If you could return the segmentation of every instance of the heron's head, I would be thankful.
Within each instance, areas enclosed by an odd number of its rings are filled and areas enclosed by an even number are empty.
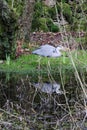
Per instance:
[[[59,46],[55,49],[58,51],[68,51],[68,48],[66,47],[64,47],[60,45],[61,46]]]

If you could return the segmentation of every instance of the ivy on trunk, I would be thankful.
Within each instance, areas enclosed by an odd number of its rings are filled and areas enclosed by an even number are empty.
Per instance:
[[[0,59],[5,59],[8,55],[12,57],[15,57],[15,44],[14,42],[16,30],[17,24],[15,23],[17,23],[16,21],[16,17],[13,11],[13,10],[10,9],[6,1],[0,0]]]

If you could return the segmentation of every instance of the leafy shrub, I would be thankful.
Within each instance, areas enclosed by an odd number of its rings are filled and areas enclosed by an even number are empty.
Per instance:
[[[56,32],[60,30],[58,28],[55,24],[54,26],[53,19],[56,19],[56,12],[55,7],[49,7],[45,5],[41,2],[39,1],[38,3],[38,0],[35,4],[34,9],[34,11],[32,23],[32,31],[42,31],[40,30],[46,31],[44,32],[51,31]]]
[[[51,30],[53,32],[59,32],[59,29],[57,25],[52,25]]]
[[[39,27],[39,31],[42,30],[46,32],[49,31],[49,30],[47,26],[47,22],[46,18],[40,18],[39,21],[40,23]]]
[[[24,1],[25,0],[13,0],[15,1],[10,0],[6,0],[8,4],[10,7],[11,9],[12,7],[12,9],[16,14],[17,18],[18,17],[23,13]],[[12,3],[13,3],[13,4],[12,5]]]
[[[72,11],[69,4],[65,3],[67,1],[63,2],[65,1],[62,1],[62,5],[61,7],[61,2],[57,2],[57,9],[59,16],[60,17],[61,17],[61,13],[62,13],[66,20],[71,24],[72,24],[73,20]]]
[[[59,30],[58,26],[56,25],[54,25],[53,20],[50,18],[40,18],[39,21],[39,31],[49,32],[48,31],[54,32],[58,32]]]
[[[63,3],[63,9],[62,7],[63,14],[67,21],[68,21],[71,25],[73,21],[72,12],[70,8],[69,4],[65,3]]]
[[[40,2],[36,2],[34,6],[34,10],[32,24],[32,31],[39,31],[40,21],[39,19],[41,18],[43,14],[43,10],[42,3]]]
[[[56,12],[55,7],[48,7],[48,11],[49,15],[50,18],[55,19],[56,17]]]
[[[53,25],[53,22],[51,18],[47,18],[46,21],[47,26],[50,32],[51,31],[53,30],[51,29]]]
[[[87,32],[87,21],[84,20],[82,24],[82,30]]]
[[[54,21],[50,18],[47,18],[46,23],[48,28],[50,32],[59,32],[59,27],[52,22]]]

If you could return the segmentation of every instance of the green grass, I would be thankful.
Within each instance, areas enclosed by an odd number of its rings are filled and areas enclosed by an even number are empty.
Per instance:
[[[72,59],[67,56],[66,58],[65,53],[62,57],[56,58],[41,57],[37,55],[29,54],[31,55],[23,55],[18,58],[15,60],[10,60],[10,62],[11,63],[7,64],[7,60],[6,62],[5,60],[3,64],[0,64],[0,71],[3,72],[18,72],[31,73],[40,72],[40,71],[45,73],[46,72],[49,70],[53,72],[56,72],[57,70],[57,73],[60,68],[65,68],[66,71],[67,69],[67,71],[71,69],[72,70],[74,69],[71,61],[71,60]],[[87,52],[85,51],[74,51],[71,53],[72,55],[72,57],[75,64],[77,68],[78,69],[85,68],[86,70],[87,66]],[[70,55],[70,54],[66,54],[69,55]]]
[[[86,40],[87,42],[86,37],[77,37],[79,38],[75,38],[75,40],[76,42],[81,44],[83,47],[85,45],[86,47]]]

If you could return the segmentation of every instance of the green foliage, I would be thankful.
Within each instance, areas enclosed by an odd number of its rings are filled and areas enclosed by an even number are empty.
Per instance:
[[[33,18],[32,25],[32,31],[41,31],[39,30],[48,31],[52,31],[54,32],[59,31],[58,27],[54,25],[53,24],[53,20],[57,20],[57,15],[58,15],[60,20],[61,20],[61,15],[62,13],[64,17],[67,22],[69,23],[71,30],[78,30],[78,23],[79,25],[78,19],[82,19],[80,18],[85,17],[86,20],[86,16],[81,15],[83,14],[78,13],[79,12],[78,10],[79,8],[81,13],[82,13],[82,8],[85,14],[87,8],[86,5],[87,4],[82,4],[83,7],[80,6],[80,4],[76,5],[76,2],[72,2],[72,5],[71,2],[70,4],[68,0],[64,0],[60,1],[58,0],[56,5],[57,9],[57,12],[56,11],[56,10],[55,6],[52,7],[44,5],[43,2],[39,1],[36,2],[35,5]],[[82,30],[86,30],[82,28],[84,28],[84,23],[82,22],[83,25],[82,26],[80,29]],[[57,13],[58,13],[59,14],[55,14]],[[46,20],[49,19],[51,20]]]
[[[68,23],[72,25],[73,23],[73,18],[72,11],[69,4],[68,5],[67,0],[63,0],[61,5],[61,1],[59,2],[58,0],[56,5],[58,13],[58,14],[55,13],[57,13],[56,10],[55,6],[52,7],[44,5],[43,2],[39,1],[35,3],[34,12],[32,24],[32,31],[41,31],[39,30],[47,31],[58,32],[59,30],[59,28],[55,25],[53,24],[53,20],[57,20],[57,15],[60,15],[59,16],[60,20],[61,18],[61,13],[62,13]],[[49,19],[51,20],[46,20]]]
[[[44,28],[41,29],[45,31],[55,32],[59,32],[59,30],[58,26],[54,24],[51,18],[44,18]],[[42,20],[41,23],[43,23]]]
[[[87,2],[83,2],[83,3],[77,5],[75,4],[76,9],[76,13],[87,13]]]
[[[49,17],[55,20],[56,16],[56,12],[55,7],[48,7],[48,9]]]
[[[62,13],[61,12],[61,6],[60,1],[58,4],[57,2],[57,6],[56,4],[58,14]]]
[[[87,33],[87,21],[85,21],[83,25],[83,31],[86,31]]]
[[[10,65],[10,61],[11,59],[9,58],[11,57],[6,55],[6,64],[9,65]]]
[[[53,22],[51,18],[47,18],[46,23],[48,28],[50,32],[54,32],[53,28],[55,25],[54,26]]]
[[[53,24],[51,27],[51,31],[54,32],[59,32],[59,30],[58,26]]]
[[[43,6],[42,2],[36,2],[34,8],[34,14],[35,18],[40,17],[43,15]]]
[[[40,29],[39,28],[40,23],[39,18],[41,18],[43,13],[42,3],[40,2],[36,2],[34,7],[34,11],[32,23],[32,31],[36,31]]]
[[[53,19],[55,19],[56,15],[55,7],[49,7],[45,5],[41,2],[36,2],[34,9],[34,11],[32,23],[32,31],[42,31],[40,30],[47,32],[47,31],[58,32],[59,30],[59,29],[55,24],[54,26]]]
[[[63,14],[67,21],[71,24],[73,23],[72,11],[71,10],[69,4],[65,3],[63,3],[63,8],[61,8],[62,10],[60,11],[63,11]]]
[[[45,18],[40,18],[39,21],[40,24],[39,27],[40,32],[42,30],[46,32],[50,30],[48,29],[47,24],[47,19]]]
[[[18,17],[23,13],[24,1],[25,0],[13,0],[15,1],[11,0],[6,0],[11,9],[15,12],[16,16],[17,17]]]

